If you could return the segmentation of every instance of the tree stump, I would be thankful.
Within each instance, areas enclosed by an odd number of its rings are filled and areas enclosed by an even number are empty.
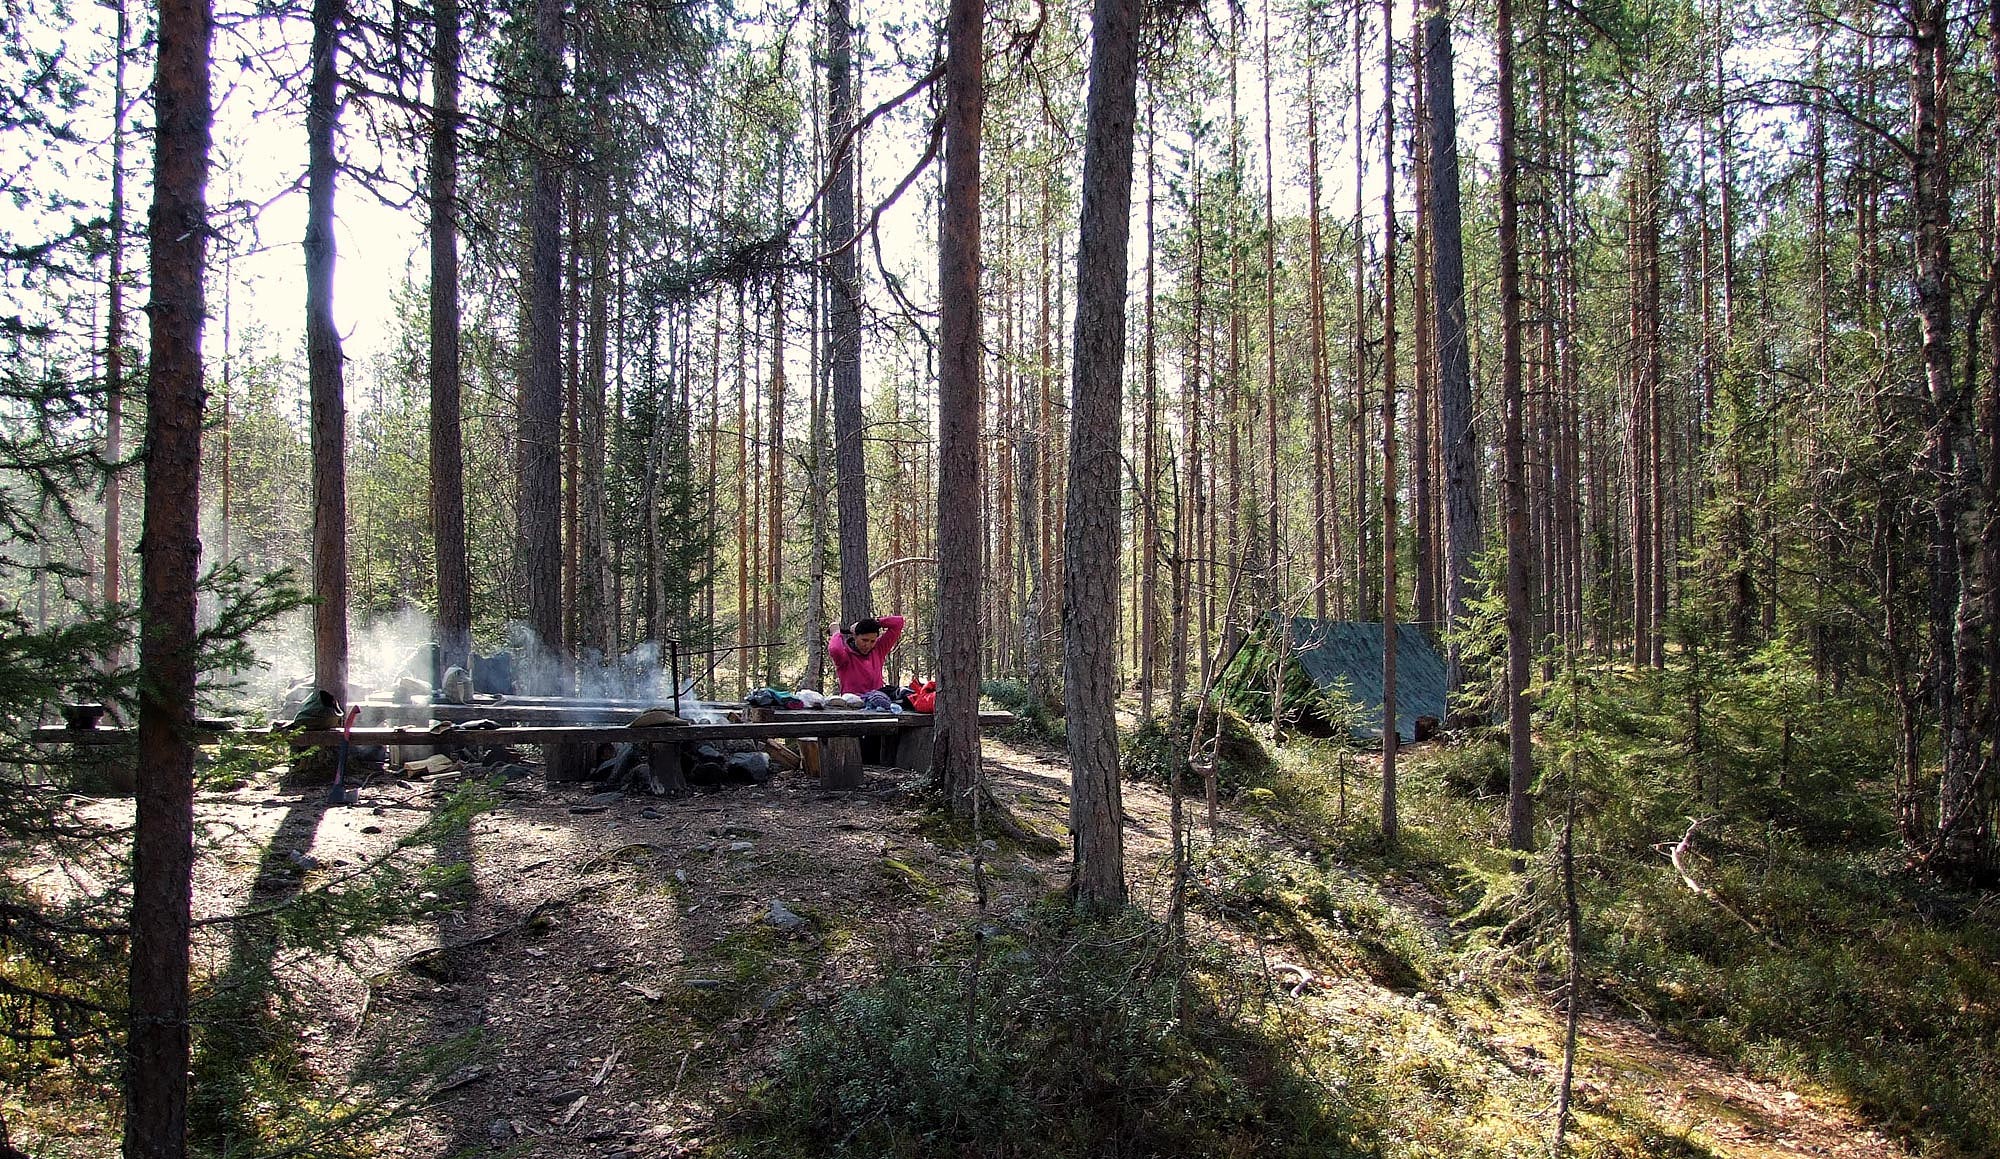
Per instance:
[[[861,787],[863,775],[859,737],[823,737],[818,741],[820,769],[820,787],[824,790],[847,790]]]
[[[932,766],[935,729],[927,727],[903,729],[895,738],[892,751],[892,760],[895,767],[917,774],[927,774]]]
[[[546,782],[552,784],[580,782],[590,779],[599,761],[597,746],[590,744],[542,744]]]
[[[656,742],[648,745],[647,759],[653,782],[659,792],[669,795],[684,795],[690,791],[682,768],[681,747],[680,742]]]

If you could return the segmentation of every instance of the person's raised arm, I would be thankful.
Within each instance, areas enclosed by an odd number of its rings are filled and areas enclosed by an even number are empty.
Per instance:
[[[838,662],[844,661],[852,656],[847,646],[845,626],[836,628],[827,641],[827,650],[829,657]]]
[[[885,652],[898,642],[904,630],[906,619],[903,615],[887,615],[878,618],[883,627],[881,636],[876,645],[877,649]]]

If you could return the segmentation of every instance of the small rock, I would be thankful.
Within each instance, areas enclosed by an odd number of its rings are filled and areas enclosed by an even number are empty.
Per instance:
[[[684,869],[676,869],[674,872],[674,877],[677,882],[684,885],[688,883],[688,877]]]
[[[295,851],[287,851],[287,859],[300,869],[309,871],[321,868],[321,862],[312,856],[299,853]]]
[[[607,974],[614,973],[618,968],[609,963],[600,961],[591,963],[586,967],[590,972],[598,974]]]
[[[772,898],[766,920],[776,928],[788,931],[799,929],[807,924],[806,920],[785,906],[783,902]]]
[[[570,807],[569,812],[574,815],[581,815],[600,814],[606,812],[610,806],[601,804],[579,804]]]
[[[714,991],[722,989],[724,984],[721,980],[704,978],[690,979],[687,984],[692,989],[706,991]]]
[[[732,842],[729,846],[729,851],[733,853],[747,852],[754,849],[754,843],[747,841]]]
[[[360,832],[364,834],[381,834],[382,828],[376,825],[368,825],[361,828]]]
[[[550,1092],[546,1097],[547,1102],[566,1104],[587,1092],[583,1087]]]
[[[985,839],[980,842],[981,848],[990,852],[999,850],[998,844],[996,840],[992,839]]]
[[[532,771],[528,766],[517,763],[511,763],[500,766],[497,773],[507,781],[513,781],[525,778],[531,775]]]
[[[665,815],[657,809],[649,806],[641,810],[639,816],[644,819],[661,819]]]
[[[495,1143],[505,1143],[511,1141],[513,1137],[513,1127],[507,1119],[495,1119],[489,1125],[489,1136]]]
[[[607,791],[591,795],[589,799],[592,803],[598,803],[609,804],[623,799],[624,793],[620,791]]]

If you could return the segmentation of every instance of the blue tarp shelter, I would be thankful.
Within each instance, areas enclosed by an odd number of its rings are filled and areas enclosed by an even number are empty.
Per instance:
[[[1384,635],[1381,622],[1325,621],[1274,613],[1249,635],[1226,667],[1219,685],[1235,700],[1247,694],[1263,697],[1268,715],[1270,672],[1279,655],[1278,632],[1285,632],[1286,644],[1282,651],[1288,698],[1305,689],[1343,689],[1361,714],[1354,731],[1360,736],[1379,737],[1382,731]],[[1403,624],[1397,626],[1397,731],[1403,741],[1415,740],[1417,718],[1429,716],[1442,721],[1446,714],[1446,677],[1444,661],[1423,626]]]

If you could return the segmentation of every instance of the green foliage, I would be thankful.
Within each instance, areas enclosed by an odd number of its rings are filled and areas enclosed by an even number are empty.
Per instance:
[[[284,851],[272,846],[247,907],[228,921],[228,954],[221,971],[199,982],[194,998],[196,1032],[189,1128],[195,1152],[238,1159],[293,1154],[363,1156],[379,1153],[372,1134],[408,1108],[408,1096],[418,1084],[465,1062],[475,1043],[463,1039],[420,1052],[396,1067],[368,1068],[351,1082],[332,1081],[318,1071],[298,1030],[317,1021],[321,982],[314,971],[333,961],[357,966],[375,936],[390,928],[428,920],[450,910],[468,875],[465,864],[437,856],[461,843],[472,818],[498,800],[488,787],[476,783],[457,791],[420,828],[399,840],[385,856],[319,883],[302,883]]]
[[[1017,721],[1006,731],[1032,742],[1061,745],[1067,737],[1064,719],[1025,681],[1013,679],[994,679],[981,682],[981,695],[996,707],[1013,713]]]
[[[1476,731],[1468,734],[1453,734],[1418,758],[1438,777],[1445,791],[1461,797],[1480,798],[1503,796],[1509,791],[1510,761],[1504,734]]]
[[[2000,933],[1980,916],[1983,897],[1950,892],[1895,870],[1885,777],[1892,733],[1876,695],[1837,694],[1817,684],[1803,654],[1779,642],[1732,659],[1699,652],[1681,656],[1664,672],[1639,675],[1585,670],[1549,689],[1544,699],[1546,763],[1565,789],[1572,770],[1583,819],[1577,837],[1588,976],[1710,1052],[1763,1072],[1823,1083],[1926,1142],[1930,1154],[1991,1155],[2000,1144],[2000,1075],[1991,1067],[1989,1043],[2000,1030]],[[1502,890],[1461,922],[1525,939],[1530,962],[1560,961],[1561,927],[1553,856],[1537,863],[1534,889]],[[1690,889],[1663,853],[1684,841],[1683,865],[1708,896]]]
[[[1389,988],[1409,992],[1425,986],[1445,961],[1440,945],[1406,911],[1388,904],[1376,888],[1347,865],[1328,857],[1317,865],[1293,853],[1228,842],[1207,848],[1192,867],[1191,885],[1197,906],[1261,936],[1272,934],[1337,961]]]
[[[1053,911],[1018,937],[996,937],[976,955],[896,974],[852,992],[811,1018],[768,1082],[739,1111],[731,1155],[976,1156],[1018,1154],[1025,1145],[1042,1155],[1344,1155],[1341,1111],[1309,1077],[1299,1038],[1276,1018],[1257,1018],[1242,1003],[1261,982],[1206,954],[1178,969],[1162,928],[1130,912],[1108,925],[1073,925]]]
[[[1216,774],[1219,793],[1232,797],[1245,790],[1270,786],[1275,765],[1258,732],[1240,714],[1226,706],[1210,714],[1205,723],[1205,734],[1212,739],[1219,723],[1221,741],[1216,747]],[[1162,784],[1169,783],[1175,763],[1187,761],[1186,743],[1196,724],[1197,707],[1184,706],[1176,738],[1161,720],[1147,720],[1123,737],[1123,766],[1127,776]],[[1201,777],[1188,773],[1185,784],[1190,792],[1200,791]]]

